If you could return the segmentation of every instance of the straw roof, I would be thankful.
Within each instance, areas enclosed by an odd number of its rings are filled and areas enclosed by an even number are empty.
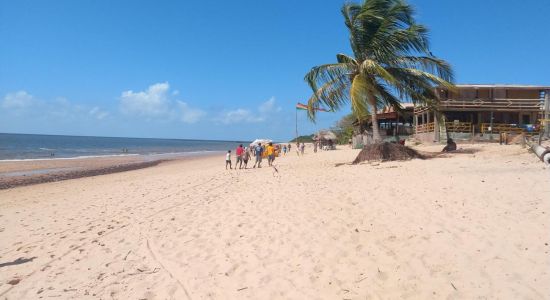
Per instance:
[[[320,140],[337,140],[337,137],[335,133],[329,130],[321,130],[316,134],[316,138]]]

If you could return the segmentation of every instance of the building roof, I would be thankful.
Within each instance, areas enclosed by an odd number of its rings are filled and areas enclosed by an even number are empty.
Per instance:
[[[511,84],[456,84],[455,86],[459,88],[463,87],[466,88],[470,87],[471,88],[510,88],[531,89],[550,89],[550,86],[531,85]]]

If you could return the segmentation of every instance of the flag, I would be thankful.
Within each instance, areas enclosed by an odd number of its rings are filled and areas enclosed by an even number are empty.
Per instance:
[[[301,103],[297,103],[296,108],[296,109],[307,110],[308,110],[308,106]]]
[[[296,108],[296,109],[303,110],[308,110],[308,106],[304,104],[300,103],[297,103]],[[321,112],[327,112],[329,111],[323,108],[317,108],[314,110]]]

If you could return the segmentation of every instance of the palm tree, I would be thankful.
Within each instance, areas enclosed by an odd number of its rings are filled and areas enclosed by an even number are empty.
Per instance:
[[[349,102],[353,113],[359,119],[370,116],[372,124],[374,142],[381,142],[375,110],[384,106],[392,106],[397,110],[401,109],[401,100],[432,104],[435,97],[434,86],[441,86],[452,89],[453,72],[449,64],[431,54],[426,27],[416,23],[413,17],[413,8],[403,0],[365,0],[363,4],[347,3],[343,6],[342,11],[349,34],[349,38],[353,56],[337,54],[337,63],[326,64],[314,67],[306,74],[305,79],[314,92],[308,101],[308,116],[314,122],[317,109],[322,105],[337,110]]]

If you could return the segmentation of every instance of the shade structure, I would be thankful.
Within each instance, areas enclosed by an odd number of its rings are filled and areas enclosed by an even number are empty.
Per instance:
[[[250,147],[254,147],[261,143],[263,145],[267,144],[273,141],[269,139],[257,139],[253,141],[250,145]]]
[[[337,137],[335,133],[329,130],[321,130],[315,136],[317,140],[324,141],[336,141],[337,139]]]

